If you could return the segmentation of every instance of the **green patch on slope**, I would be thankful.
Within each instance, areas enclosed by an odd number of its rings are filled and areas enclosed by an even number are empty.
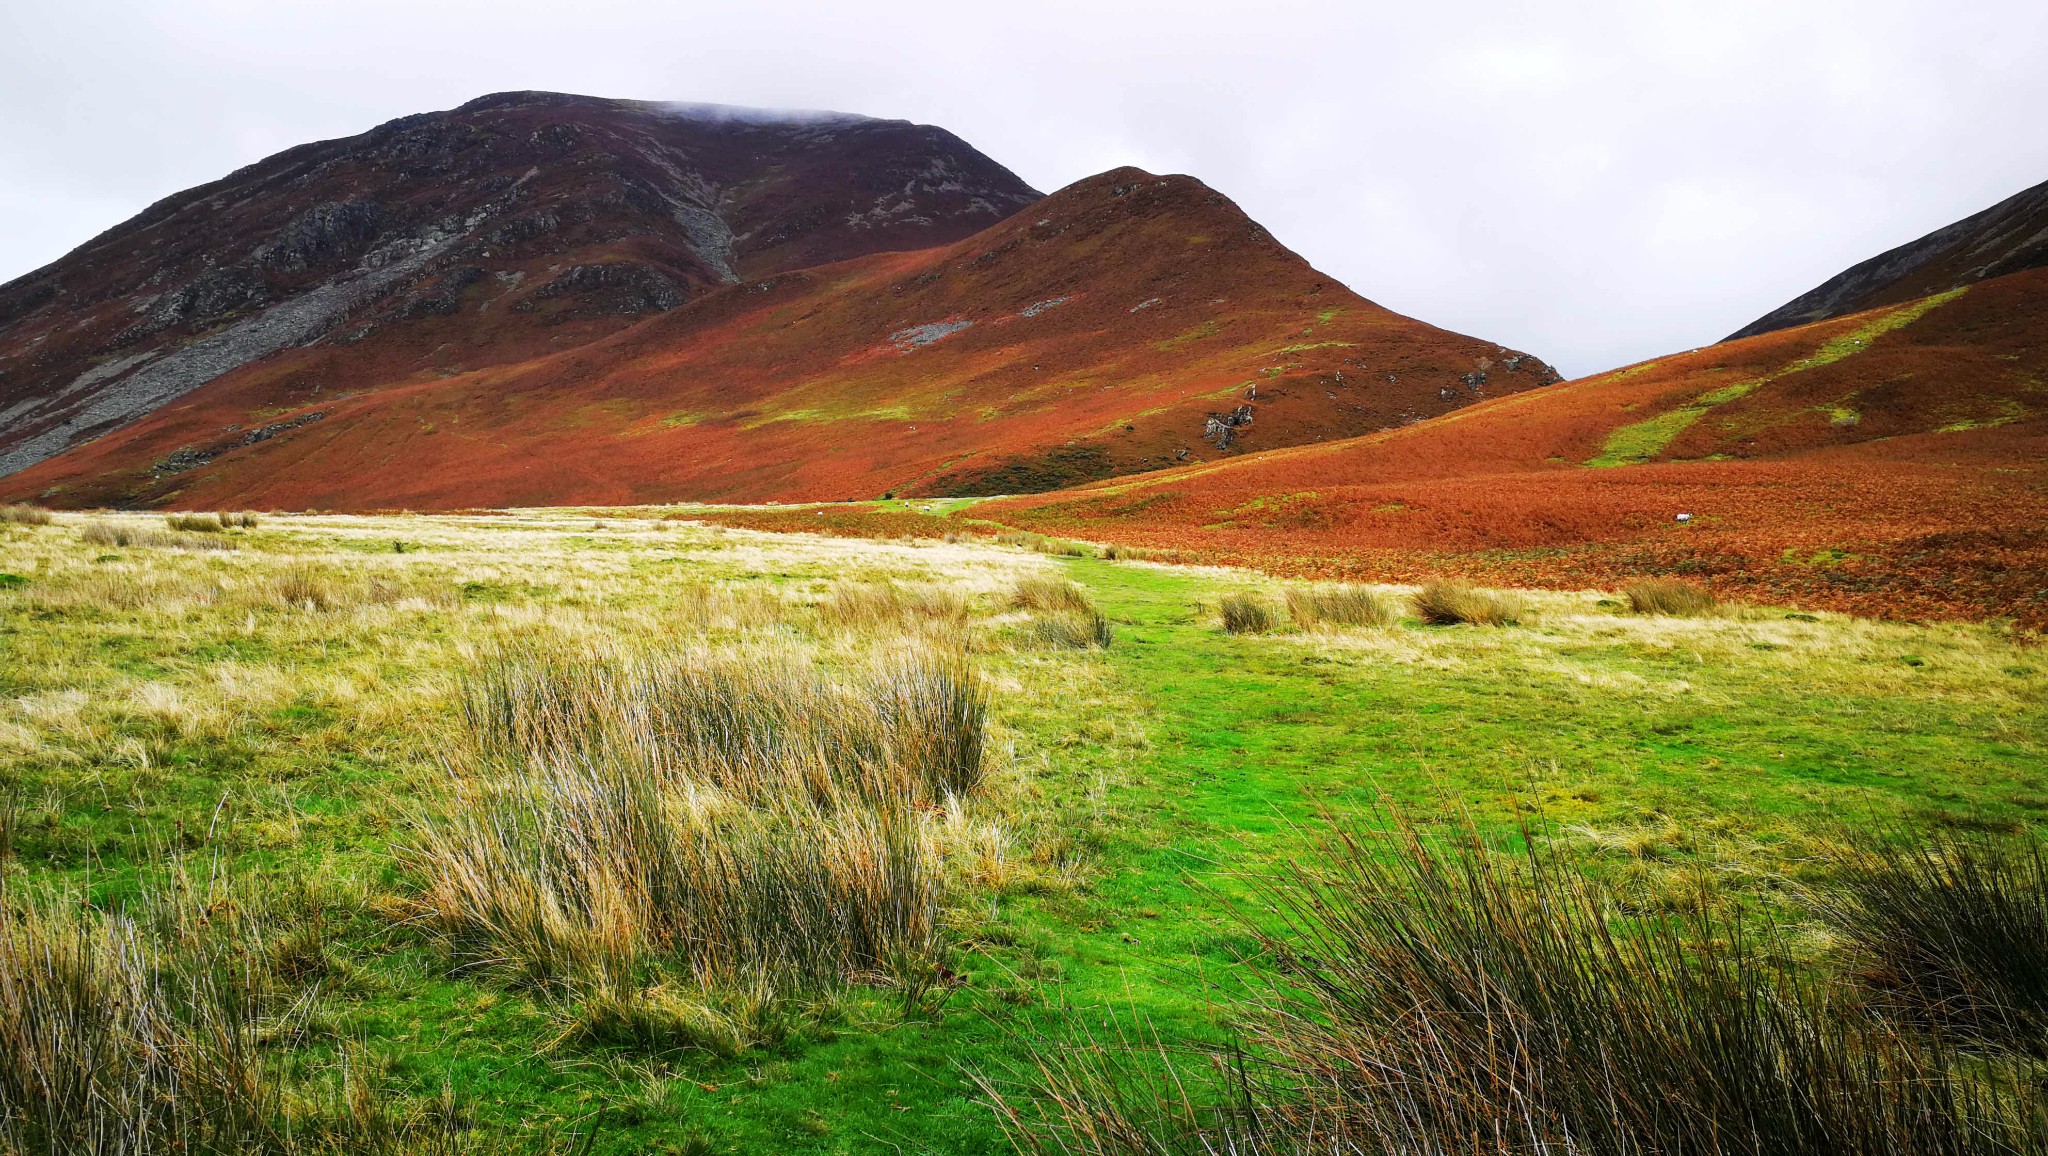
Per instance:
[[[1223,326],[1222,322],[1211,320],[1202,323],[1174,337],[1156,344],[1155,348],[1160,351],[1167,352],[1173,351],[1199,340],[1214,336],[1220,332]]]
[[[1912,302],[1881,314],[1853,331],[1825,341],[1814,353],[1771,374],[1704,393],[1682,407],[1611,431],[1600,453],[1586,463],[1589,467],[1603,468],[1644,463],[1660,455],[1670,443],[1713,408],[1743,398],[1760,387],[1796,373],[1835,363],[1868,349],[1879,337],[1904,327],[1968,291],[1965,287]],[[1611,375],[1617,377],[1634,375],[1654,366],[1653,362]]]

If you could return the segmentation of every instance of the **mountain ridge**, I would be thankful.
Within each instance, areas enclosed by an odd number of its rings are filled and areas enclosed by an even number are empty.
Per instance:
[[[2048,182],[2043,182],[1985,209],[1859,263],[1730,335],[1729,341],[1962,288],[1980,281],[2048,265]]]
[[[727,283],[865,254],[955,241],[1039,199],[1040,193],[942,128],[840,114],[780,114],[620,100],[515,91],[481,97],[453,110],[400,117],[355,136],[300,145],[159,201],[48,265],[0,286],[0,472],[11,473],[135,419],[230,371],[309,344],[356,345],[380,354],[398,331],[456,312],[483,287],[525,326],[483,324],[462,366],[488,364],[590,340]]]
[[[1314,269],[1200,181],[1125,168],[1085,179],[954,245],[862,257],[725,286],[587,344],[493,367],[417,378],[398,372],[337,395],[313,348],[224,379],[130,428],[0,484],[0,488],[69,504],[431,508],[594,501],[786,500],[1051,488],[1171,461],[1220,456],[1413,422],[1475,400],[1556,380],[1541,360],[1387,312]]]

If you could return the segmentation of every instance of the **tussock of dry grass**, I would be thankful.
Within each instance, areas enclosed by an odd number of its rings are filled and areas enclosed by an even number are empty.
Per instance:
[[[428,900],[459,956],[509,965],[532,981],[572,993],[636,992],[648,966],[678,968],[695,982],[739,990],[788,991],[886,979],[937,951],[944,868],[934,808],[977,792],[987,763],[987,698],[972,667],[957,655],[914,650],[892,655],[841,679],[826,678],[802,652],[754,649],[653,654],[564,654],[529,647],[488,657],[466,679],[463,699],[471,767],[455,780],[447,804],[424,825],[415,864],[429,880]]]
[[[1526,603],[1513,595],[1497,591],[1481,590],[1462,583],[1435,582],[1423,586],[1411,599],[1418,617],[1430,625],[1459,625],[1498,626],[1515,624],[1528,613]]]
[[[1400,607],[1391,597],[1359,585],[1328,585],[1312,587],[1288,587],[1285,597],[1289,615],[1297,626],[1305,630],[1324,626],[1375,627],[1385,628],[1397,625],[1400,619]]]
[[[740,588],[700,581],[680,585],[674,596],[675,617],[685,630],[698,633],[719,632],[739,633],[769,630],[784,624],[788,603],[771,591],[750,587]]]
[[[1262,600],[1250,595],[1239,593],[1231,593],[1223,596],[1218,604],[1222,628],[1229,634],[1262,634],[1271,630],[1275,623],[1271,608]]]
[[[1413,832],[1337,827],[1319,860],[1266,883],[1245,932],[1258,942],[1251,992],[1234,1011],[1248,1035],[1244,1048],[1175,1068],[1176,1042],[1089,1031],[1078,1047],[1040,1049],[1017,1086],[984,1080],[1020,1152],[1148,1155],[1163,1152],[1697,1152],[1728,1156],[1789,1152],[1971,1155],[2042,1150],[2034,1089],[1980,1085],[1938,1039],[1903,1036],[1881,1023],[1858,1020],[1795,978],[1783,944],[1766,933],[1735,934],[1702,918],[1612,923],[1604,896],[1530,841],[1524,852],[1489,843],[1469,830],[1448,847],[1432,846]]]
[[[1052,557],[1067,557],[1090,558],[1099,556],[1100,552],[1094,546],[1084,543],[1053,538],[1026,531],[1007,531],[994,536],[992,540],[995,544],[1019,547]]]
[[[81,540],[88,544],[120,548],[162,548],[188,550],[232,550],[237,548],[233,542],[217,537],[180,533],[169,533],[137,525],[102,520],[88,523],[80,532]]]
[[[1956,832],[1937,832],[1916,837],[1858,838],[1823,906],[1846,936],[1858,964],[1858,974],[1876,1005],[1911,1025],[1939,1030],[1952,1037],[2036,1057],[2048,1056],[2048,850],[2032,838]]]
[[[335,977],[322,913],[338,894],[313,890],[305,881],[213,879],[199,883],[174,868],[149,875],[138,898],[112,909],[86,905],[76,894],[4,892],[0,905],[0,1150],[125,1156],[159,1152],[236,1153],[399,1152],[406,1127],[371,1108],[377,1098],[341,1105],[297,1083],[272,1041],[296,1031],[317,986]]]
[[[1713,612],[1718,602],[1711,592],[1693,583],[1675,579],[1647,579],[1628,586],[1625,595],[1633,613],[1679,617],[1693,617]]]
[[[1106,616],[1091,608],[1085,611],[1065,610],[1034,616],[1030,628],[1030,638],[1037,646],[1048,649],[1104,649],[1111,645],[1114,637],[1113,629]]]
[[[1031,575],[1019,581],[1011,592],[1010,604],[1019,609],[1040,612],[1093,612],[1094,607],[1086,592],[1076,583],[1059,575]]]
[[[1182,551],[1113,544],[1102,546],[1101,555],[1105,560],[1163,563],[1185,563],[1189,557]]]
[[[34,506],[22,504],[0,505],[0,523],[34,527],[50,525],[52,521],[52,516],[49,511]]]
[[[920,630],[959,634],[967,624],[969,609],[966,599],[951,586],[933,585],[908,586],[892,582],[836,582],[818,609],[823,622],[838,630],[861,633]]]
[[[1032,613],[1028,634],[1033,645],[1048,649],[1070,649],[1107,648],[1113,639],[1113,631],[1107,618],[1097,610],[1084,589],[1072,581],[1057,575],[1031,575],[1019,581],[1010,593],[1009,602],[1012,607]]]

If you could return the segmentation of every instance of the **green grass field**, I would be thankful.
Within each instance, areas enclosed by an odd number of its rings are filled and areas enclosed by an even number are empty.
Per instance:
[[[1172,1038],[1224,1040],[1246,939],[1242,901],[1318,843],[1324,817],[1391,801],[1422,823],[1525,824],[1641,914],[1706,907],[1773,917],[1817,968],[1834,948],[1805,899],[1847,830],[2031,830],[2048,812],[2048,652],[1994,625],[1909,625],[1746,607],[1690,619],[1631,615],[1618,594],[1527,592],[1519,625],[1222,631],[1218,600],[1239,592],[1280,605],[1281,583],[1247,573],[1068,558],[992,546],[858,542],[696,527],[624,509],[602,515],[265,518],[255,527],[129,547],[86,541],[87,518],[1,528],[0,645],[0,786],[11,798],[4,840],[8,919],[25,903],[120,908],[174,871],[286,897],[283,934],[318,940],[284,1028],[263,1035],[269,1070],[304,1120],[348,1121],[364,1088],[400,1136],[458,1134],[482,1151],[594,1141],[591,1152],[988,1152],[1007,1142],[974,1077],[1000,1080],[1074,1032],[1138,1018]],[[925,815],[946,867],[937,983],[881,974],[827,990],[781,992],[737,1055],[571,1037],[564,1001],[491,967],[462,966],[430,913],[415,852],[452,774],[463,672],[505,639],[633,647],[773,642],[835,671],[893,652],[921,627],[836,627],[821,605],[850,582],[957,591],[969,616],[939,643],[965,654],[991,688],[990,784],[965,812]],[[1021,578],[1063,573],[1080,584],[1114,629],[1107,649],[1040,646],[1008,593]]]

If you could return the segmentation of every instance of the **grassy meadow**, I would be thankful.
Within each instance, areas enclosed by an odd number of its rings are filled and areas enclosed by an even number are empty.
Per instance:
[[[1922,625],[1716,604],[1678,583],[1587,593],[1316,586],[1233,572],[970,541],[865,541],[701,526],[650,508],[436,516],[9,516],[0,540],[0,1152],[650,1152],[1747,1151],[2042,1151],[2036,1066],[2048,1049],[2048,876],[2030,840],[2048,812],[2048,651],[1998,623]],[[1578,1073],[1631,1057],[1633,1087],[1701,1089],[1687,1124],[1820,1097],[1834,1114],[1810,1143],[1644,1144],[1671,1120],[1626,1112]],[[1454,1027],[1494,1004],[1531,1011],[1513,1053]],[[1748,1126],[1798,1130],[1790,1107]],[[1399,1048],[1422,1025],[1451,1044]],[[1484,1129],[1517,1102],[1522,1131]]]

